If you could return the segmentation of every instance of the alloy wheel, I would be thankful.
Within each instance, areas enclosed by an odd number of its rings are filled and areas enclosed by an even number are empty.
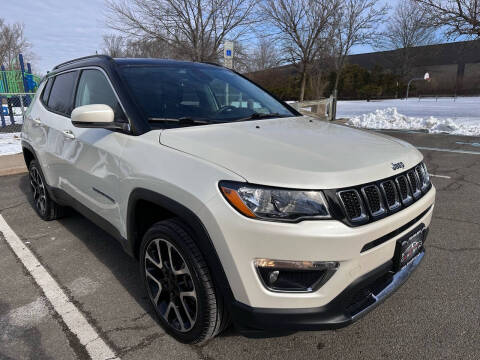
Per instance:
[[[148,292],[151,300],[156,308],[159,315],[175,330],[181,332],[187,332],[192,329],[196,322],[198,305],[195,285],[189,268],[186,262],[175,245],[169,241],[164,239],[153,239],[146,249],[144,264]]]
[[[36,167],[32,167],[30,170],[30,183],[32,188],[34,204],[41,214],[44,214],[46,209],[46,201],[47,203],[46,194],[46,190],[41,175]]]

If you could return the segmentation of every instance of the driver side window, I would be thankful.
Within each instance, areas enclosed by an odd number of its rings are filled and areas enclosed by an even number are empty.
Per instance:
[[[115,116],[115,121],[125,122],[125,117],[113,90],[103,73],[98,70],[83,70],[79,82],[75,102],[75,107],[93,104],[102,104],[110,106],[114,110]]]

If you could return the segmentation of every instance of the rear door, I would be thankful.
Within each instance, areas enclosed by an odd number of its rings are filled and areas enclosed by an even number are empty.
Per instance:
[[[78,75],[78,71],[69,71],[55,76],[48,81],[47,86],[52,86],[49,94],[44,93],[43,106],[38,117],[41,123],[39,128],[42,128],[46,135],[46,142],[44,145],[46,166],[42,166],[49,185],[58,188],[62,188],[62,178],[68,177],[69,168],[65,164],[62,157],[64,139],[66,136],[65,129],[70,120],[69,118],[73,107],[73,95],[76,81]]]
[[[48,99],[53,82],[53,78],[51,78],[41,84],[35,97],[27,111],[25,120],[22,131],[22,138],[33,147],[48,184],[50,184],[49,168],[48,166],[51,159],[46,150],[48,135],[48,129],[44,123],[49,115],[49,113],[45,107],[45,105],[48,101]]]

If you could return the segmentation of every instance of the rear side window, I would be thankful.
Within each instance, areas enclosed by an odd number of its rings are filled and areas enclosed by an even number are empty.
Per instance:
[[[47,104],[48,102],[48,100],[52,86],[53,82],[53,78],[49,78],[47,82],[44,89],[42,96],[42,100],[44,104]]]
[[[48,101],[48,108],[53,111],[70,116],[72,110],[73,96],[75,81],[77,76],[77,72],[68,72],[56,76],[52,87]]]
[[[85,70],[82,71],[78,86],[75,102],[75,107],[93,104],[102,104],[110,106],[114,111],[116,121],[122,121],[123,115],[120,105],[110,84],[104,74],[98,70]]]

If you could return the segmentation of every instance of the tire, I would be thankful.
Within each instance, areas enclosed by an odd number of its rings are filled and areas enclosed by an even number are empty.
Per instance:
[[[33,206],[37,213],[43,220],[48,221],[54,220],[60,218],[64,212],[64,208],[56,203],[50,196],[48,186],[45,181],[45,179],[37,160],[32,160],[29,165],[29,178],[33,200]]]
[[[191,236],[188,227],[176,218],[155,223],[145,234],[142,241],[140,252],[140,272],[150,300],[158,317],[159,322],[166,332],[182,343],[197,344],[202,343],[215,336],[226,327],[229,318],[224,312],[223,299],[217,293],[211,277],[209,269],[201,253]]]

